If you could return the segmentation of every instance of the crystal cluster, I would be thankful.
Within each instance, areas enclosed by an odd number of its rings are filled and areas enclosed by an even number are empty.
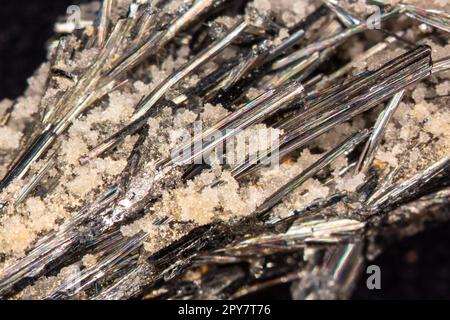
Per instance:
[[[446,1],[314,0],[170,0],[162,1],[104,0],[99,7],[96,3],[82,6],[82,28],[66,21],[56,24],[57,35],[48,49],[48,59],[29,80],[27,92],[15,101],[0,101],[0,243],[0,298],[22,299],[238,298],[279,283],[292,283],[292,297],[300,299],[347,298],[365,260],[375,257],[386,243],[420,230],[425,222],[443,222],[448,218],[450,150],[449,100],[450,66],[450,6]],[[219,147],[225,141],[245,141],[225,156]],[[259,134],[270,137],[269,145],[278,143],[275,151],[264,145],[255,148]],[[174,156],[174,151],[192,150],[187,158]],[[199,140],[195,134],[198,123],[202,125]]]

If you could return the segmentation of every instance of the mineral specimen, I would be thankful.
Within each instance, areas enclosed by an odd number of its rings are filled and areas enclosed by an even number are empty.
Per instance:
[[[56,30],[62,32],[49,46],[48,59],[31,78],[25,95],[15,101],[0,101],[0,259],[0,298],[25,299],[238,298],[279,283],[292,283],[292,297],[300,299],[348,298],[364,260],[375,257],[385,243],[421,230],[425,222],[441,222],[448,219],[450,151],[448,111],[450,74],[450,5],[445,1],[425,1],[263,0],[103,0],[96,17],[85,18],[80,26],[59,23]],[[81,8],[87,17],[95,6],[88,5]]]

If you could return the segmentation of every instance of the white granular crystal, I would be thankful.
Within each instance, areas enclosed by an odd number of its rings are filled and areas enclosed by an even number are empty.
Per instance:
[[[0,252],[5,253],[13,253],[19,256],[23,255],[25,249],[27,248],[31,241],[34,241],[36,235],[30,228],[26,226],[26,220],[22,217],[15,215],[13,216],[6,216],[0,219]]]
[[[69,130],[69,135],[80,140],[84,140],[90,146],[95,146],[99,141],[99,133],[95,130],[91,130],[92,125],[84,118],[83,119],[79,119],[75,120],[73,124]]]
[[[92,163],[95,167],[98,172],[105,175],[115,176],[121,173],[125,167],[127,163],[126,159],[114,160],[109,157],[105,158],[99,158],[95,159]]]
[[[115,176],[122,172],[122,171],[126,165],[126,160],[122,159],[117,161],[108,158],[104,159],[99,158],[91,162],[86,166],[78,167],[73,171],[76,176],[73,180],[67,182],[67,187],[69,191],[82,198],[91,191],[96,188],[103,185],[106,178],[106,176]]]
[[[435,114],[431,117],[428,120],[424,125],[425,130],[432,134],[436,137],[443,136],[449,136],[450,134],[450,122],[448,114],[443,113],[445,114]]]
[[[13,101],[9,99],[4,99],[0,101],[0,116],[3,116],[9,108],[13,105]]]
[[[439,95],[446,95],[450,94],[450,81],[444,81],[444,82],[437,84],[435,90],[436,88],[436,93]]]
[[[87,194],[94,188],[99,187],[102,183],[101,179],[100,181],[96,170],[89,167],[81,167],[76,170],[77,176],[73,180],[68,182],[66,186],[67,186],[68,190],[78,196],[83,197]]]
[[[424,101],[421,102],[414,105],[412,114],[416,121],[420,122],[424,120],[429,118],[434,107],[435,106]]]
[[[95,256],[91,254],[86,254],[82,259],[82,264],[87,268],[89,268],[95,266],[97,262],[97,260]]]
[[[112,124],[126,123],[130,118],[134,111],[132,106],[136,104],[139,100],[141,98],[141,94],[136,94],[120,92],[115,91],[115,92],[109,94],[109,102],[108,108],[97,107],[87,114],[85,122],[86,121],[91,125],[98,123],[103,123],[108,122]]]
[[[252,100],[256,98],[262,94],[264,93],[264,91],[256,88],[254,88],[253,87],[248,90],[247,95],[248,99]]]
[[[108,108],[104,111],[99,113],[99,118],[102,121],[110,121],[113,123],[119,123],[123,121],[127,121],[131,116],[134,111],[133,106],[139,101],[140,97],[139,95],[116,92],[112,92],[114,93],[109,94],[110,103]]]
[[[33,115],[38,112],[38,108],[40,101],[40,96],[28,96],[24,97],[20,97],[17,101],[11,114],[11,120],[19,125],[32,120]],[[23,124],[22,126],[19,128],[23,128]]]
[[[144,96],[148,95],[150,93],[151,89],[149,85],[144,83],[145,82],[139,81],[135,81],[133,84],[134,88],[136,89],[138,93]]]
[[[224,118],[229,114],[229,111],[224,108],[220,105],[213,105],[209,103],[207,103],[204,107],[203,111],[200,115],[200,119],[202,120],[203,124],[205,127],[209,127],[213,125]]]
[[[44,296],[49,293],[56,288],[59,284],[56,276],[54,277],[40,277],[34,284],[27,287],[20,293],[20,298],[26,300],[41,300],[43,295]]]
[[[290,36],[289,29],[285,28],[281,28],[279,32],[278,37],[281,39],[286,39]]]
[[[374,70],[378,69],[388,62],[402,54],[406,52],[406,50],[402,48],[394,47],[396,48],[388,48],[379,52],[379,53],[369,57],[366,62],[367,62],[368,70],[374,71]]]
[[[411,125],[410,123],[405,123],[405,125],[399,129],[399,133],[392,130],[388,131],[393,134],[397,134],[397,137],[401,137],[399,138],[405,141],[409,139],[411,135],[414,131],[414,129]],[[415,125],[414,123],[413,125]],[[391,137],[390,135],[389,137]]]
[[[302,202],[305,203],[309,203],[317,199],[323,198],[327,196],[329,193],[329,188],[323,185],[322,183],[315,179],[310,179],[304,183],[303,188],[304,189],[308,190],[308,191],[302,198]]]
[[[25,95],[28,96],[41,96],[44,92],[49,71],[50,70],[49,63],[44,63],[40,65],[40,66],[36,71],[33,76],[27,79],[27,82],[28,86],[26,92],[25,90]]]
[[[415,162],[419,160],[420,158],[420,151],[418,150],[412,150],[409,154],[409,161]]]
[[[149,136],[156,136],[157,133],[160,128],[160,119],[158,118],[150,118],[147,123],[149,128]]]
[[[99,49],[97,48],[90,48],[79,52],[77,52],[74,58],[75,59],[71,61],[75,63],[75,67],[80,65],[85,67],[85,68],[89,67],[92,63],[93,60],[94,62],[99,54]]]
[[[393,115],[393,120],[394,118],[396,122],[401,123],[406,123],[407,121],[408,115],[412,107],[412,105],[407,103],[401,102],[398,107],[396,111]],[[388,128],[390,127],[392,126],[388,126]]]
[[[445,44],[447,45],[442,46],[434,41],[430,39],[425,39],[424,43],[430,46],[432,50],[432,57],[433,61],[437,61],[444,58],[448,57],[448,55],[450,51],[450,43]],[[441,75],[443,74],[438,74],[439,77],[443,76]],[[450,9],[450,5],[449,3],[449,7]]]
[[[201,225],[211,222],[214,216],[215,208],[219,206],[219,196],[217,191],[210,187],[205,187],[201,192],[192,192],[190,188],[175,191],[173,195],[179,206],[180,210],[179,219],[182,221],[193,221]]]
[[[380,149],[377,153],[375,158],[383,162],[388,163],[393,167],[397,167],[398,165],[398,160],[395,154],[390,153],[392,152],[385,151]]]
[[[29,219],[30,221],[30,228],[37,233],[44,231],[51,230],[54,226],[56,218],[54,214],[48,212],[48,209],[44,202],[39,198],[35,197],[32,197],[26,200],[27,209],[30,213]]]
[[[164,10],[168,12],[175,12],[186,5],[189,5],[185,2],[187,1],[179,0],[173,0],[167,2],[164,7]]]
[[[292,2],[291,0],[282,0],[278,1],[273,1],[275,7],[274,12],[281,13],[281,17],[284,23],[289,27],[294,25],[298,23],[316,8],[308,1],[296,1]]]
[[[428,133],[424,132],[420,132],[419,135],[418,142],[422,144],[424,144],[430,141],[430,135]]]
[[[356,60],[356,61],[352,63],[353,68],[355,69],[354,72],[358,73],[367,68],[368,64],[366,60]]]
[[[20,140],[22,136],[22,133],[13,129],[12,128],[3,126],[4,127],[0,127],[0,150],[12,150],[17,149],[20,145]]]
[[[281,20],[287,27],[291,27],[299,22],[314,10],[315,6],[308,1],[302,1],[280,0],[276,1],[264,0],[255,0],[249,5],[256,9],[260,13],[266,15],[273,14]]]
[[[450,7],[450,3],[446,0],[434,0],[430,1],[422,0],[410,0],[406,2],[408,4],[417,6],[422,8],[431,9],[441,9],[445,8],[449,9]],[[398,0],[385,0],[384,3],[392,5],[396,5],[400,3],[405,3],[404,1]]]
[[[68,163],[69,164],[77,164],[81,156],[87,153],[89,149],[88,148],[87,144],[79,137],[73,137],[75,138],[71,138],[61,145],[61,154],[64,158],[64,161]]]
[[[359,186],[363,183],[365,179],[365,175],[363,173],[359,173],[355,175],[351,174],[346,175],[342,178],[338,178],[335,180],[337,189],[344,191],[354,192],[357,188]]]
[[[271,1],[267,0],[254,0],[253,2],[253,6],[261,13],[263,13],[268,14],[272,8],[271,3]]]
[[[344,123],[338,126],[334,129],[324,134],[314,141],[314,145],[328,150],[332,148],[342,141],[350,135],[355,133],[360,130],[364,127],[364,122],[361,118],[362,121],[355,120],[351,123]]]
[[[190,141],[190,134],[189,130],[185,129],[176,129],[169,132],[170,140],[170,144],[171,148],[172,148],[180,144],[189,143]]]
[[[427,89],[423,84],[419,83],[416,87],[414,91],[412,92],[412,96],[416,103],[419,103],[423,101],[426,94]]]
[[[44,91],[49,69],[49,63],[45,63],[40,66],[32,77],[27,80],[29,85],[23,96],[17,99],[16,103],[12,111],[10,120],[8,126],[18,130],[24,130],[27,124],[34,120],[33,117],[38,111],[41,99]]]
[[[235,25],[238,20],[237,17],[223,16],[221,16],[214,20],[218,23],[223,25],[229,29],[230,29]],[[266,0],[262,0],[264,1]],[[270,7],[270,4],[269,5]]]
[[[174,127],[177,128],[182,128],[187,127],[187,126],[192,124],[197,118],[197,114],[189,110],[185,109],[181,109],[181,110],[177,112],[174,118]]]
[[[64,282],[67,278],[71,278],[76,277],[80,272],[80,268],[76,265],[71,265],[61,269],[57,276],[43,277],[39,278],[34,284],[27,287],[20,293],[20,298],[26,300],[35,300],[37,299],[42,300],[42,298],[52,293],[54,289],[55,289]]]
[[[279,166],[265,170],[256,184],[240,185],[231,175],[229,171],[221,171],[219,164],[213,164],[213,168],[204,172],[192,180],[188,181],[186,185],[173,190],[164,192],[162,200],[154,207],[164,216],[172,216],[178,221],[192,222],[199,226],[217,220],[227,220],[247,215],[255,210],[268,197],[280,187],[286,183],[287,179],[299,173],[317,159],[321,155],[314,155],[306,148],[297,161],[285,163]],[[139,220],[127,226],[121,228],[122,235],[131,236],[142,230],[149,234],[149,241],[154,243],[154,239],[152,234],[156,232],[153,222],[155,218],[153,212],[151,212]],[[307,195],[295,204],[304,203],[307,199],[325,197],[328,193],[328,187],[320,186],[320,182],[311,182],[306,184],[310,189]],[[153,250],[155,245],[149,245]]]
[[[7,255],[6,260],[0,267],[7,265],[10,258],[21,257],[39,237],[57,229],[59,222],[69,217],[83,205],[95,200],[114,183],[127,164],[127,159],[138,136],[128,136],[112,157],[98,158],[81,167],[78,160],[101,141],[128,123],[137,102],[191,58],[190,36],[177,36],[176,53],[170,47],[164,60],[152,65],[139,67],[129,85],[109,94],[107,98],[97,102],[75,121],[68,131],[60,137],[61,146],[56,155],[57,167],[47,174],[58,182],[43,199],[33,193],[21,205],[6,204],[0,217],[0,253]],[[229,221],[249,215],[281,186],[304,170],[321,156],[305,148],[300,155],[285,159],[277,166],[262,169],[248,181],[236,181],[228,169],[224,169],[213,160],[211,170],[205,170],[195,178],[170,190],[165,190],[162,196],[137,220],[120,228],[123,236],[131,236],[141,231],[148,233],[144,248],[150,252],[155,252],[188,232],[191,228],[218,220]],[[438,100],[428,100],[433,94],[446,95],[449,91],[448,73],[440,73],[431,78],[432,85],[423,82],[408,92],[385,131],[385,136],[376,154],[376,159],[394,167],[400,165],[409,175],[449,153],[449,133],[448,108]],[[36,124],[37,113],[59,101],[58,95],[74,85],[73,81],[60,77],[56,78],[57,88],[46,88],[50,65],[44,64],[29,81],[29,86],[24,97],[18,98],[7,127],[0,127],[0,142],[1,156],[0,174],[4,173],[6,165],[19,148],[23,129]],[[206,104],[198,115],[201,104],[194,110],[166,108],[156,116],[148,120],[148,137],[152,151],[160,157],[169,156],[172,148],[191,134],[193,121],[201,120],[205,130],[230,113],[220,105]],[[313,11],[317,2],[284,0],[254,0],[252,6],[281,26],[276,42],[288,37],[288,28]],[[315,200],[329,195],[331,189],[315,179],[310,179],[287,196],[275,210],[276,215],[282,216]],[[343,124],[317,139],[308,148],[318,147],[321,151],[330,150],[354,132],[371,125],[365,115]],[[240,52],[236,46],[229,46],[213,61],[209,61],[194,74],[169,91],[167,97],[181,93],[187,87],[195,85],[199,79],[217,69],[225,59],[235,58]],[[78,272],[77,266],[69,266],[56,277],[40,278],[34,285],[23,290],[24,297],[44,296],[59,285],[63,279]],[[364,180],[364,175],[349,173],[342,178],[337,175],[347,164],[347,157],[341,157],[330,166],[338,189],[353,192]],[[374,69],[405,51],[405,49],[389,49],[354,66],[358,69]],[[95,49],[89,49],[75,54],[75,62],[60,67],[67,71],[86,69],[99,52]],[[19,191],[46,161],[45,157],[21,180],[13,183],[0,194],[0,199],[14,199]],[[236,153],[246,152],[249,145],[258,145],[256,131],[273,133],[272,139],[281,132],[259,125],[244,131],[249,137]],[[364,0],[359,0],[348,8],[350,12],[361,18],[373,11]],[[433,47],[433,60],[448,56],[450,47],[426,40]],[[428,5],[448,6],[448,1],[442,0],[412,0],[408,2],[428,9]],[[354,58],[364,49],[362,40],[355,40],[345,58]],[[167,1],[166,6],[172,12],[183,10],[189,1]],[[87,268],[98,263],[94,255],[85,255],[80,262]],[[244,100],[253,99],[265,92],[260,88],[250,88]],[[236,18],[221,17],[215,20],[231,28]],[[4,100],[0,103],[0,117],[12,105],[12,101]],[[155,226],[155,219],[167,218],[171,223]],[[124,10],[131,0],[122,0],[116,5]],[[140,74],[145,74],[147,83],[133,80]],[[144,169],[150,171],[155,170],[155,164],[150,161]],[[414,39],[415,32],[411,32],[405,37]],[[367,34],[370,41],[375,42],[376,38]],[[400,3],[396,0],[388,0],[392,3]]]

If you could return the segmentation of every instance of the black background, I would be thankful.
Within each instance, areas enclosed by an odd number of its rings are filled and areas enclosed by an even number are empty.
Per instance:
[[[389,248],[371,264],[376,264],[381,267],[382,277],[382,289],[373,291],[366,289],[364,275],[361,279],[353,296],[354,299],[450,299],[450,222],[395,244]],[[0,5],[0,99],[7,98],[13,99],[21,95],[26,87],[26,80],[45,59],[45,43],[53,34],[53,24],[58,16],[64,14],[69,5],[76,4],[82,2],[75,0],[1,0]],[[288,297],[285,287],[272,289],[265,294],[266,298]]]

